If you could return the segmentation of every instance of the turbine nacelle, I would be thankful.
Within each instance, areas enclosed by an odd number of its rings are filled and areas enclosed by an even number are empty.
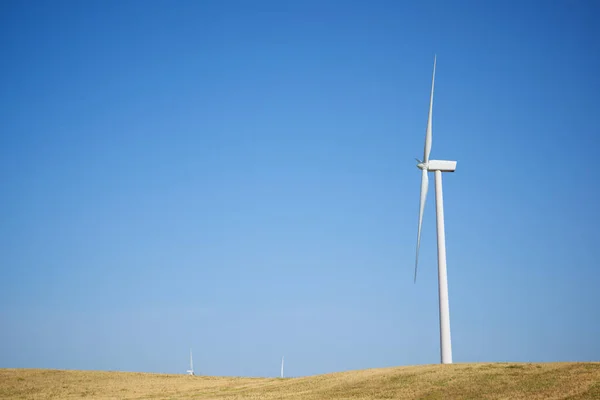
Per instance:
[[[430,160],[426,163],[416,159],[418,163],[417,162],[417,167],[421,170],[431,171],[452,172],[456,171],[456,167],[457,161],[440,160]]]
[[[456,166],[457,162],[456,161],[440,160],[429,160],[427,167],[428,171],[454,172],[456,170]]]

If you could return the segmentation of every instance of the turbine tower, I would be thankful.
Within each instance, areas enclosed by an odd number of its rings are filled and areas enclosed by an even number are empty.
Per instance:
[[[190,349],[190,369],[186,371],[188,375],[194,376],[193,362],[192,353],[192,349]]]
[[[284,356],[282,356],[281,366],[281,370],[280,377],[283,378],[284,378]]]
[[[446,259],[442,181],[442,172],[455,172],[457,161],[429,160],[432,144],[432,114],[436,61],[434,56],[434,62],[431,91],[423,160],[417,160],[417,166],[422,172],[418,230],[415,267],[414,281],[416,282],[417,271],[421,232],[424,208],[428,190],[428,171],[434,172],[435,180],[436,202],[437,232],[438,264],[439,315],[440,321],[440,342],[441,364],[452,364],[452,356],[450,326]]]

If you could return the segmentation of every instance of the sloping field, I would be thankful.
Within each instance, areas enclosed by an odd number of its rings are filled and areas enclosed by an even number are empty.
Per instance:
[[[0,369],[0,399],[7,399],[193,399],[356,399],[589,399],[600,399],[600,363],[555,363],[533,364],[496,363],[492,364],[471,364],[433,365],[352,371],[308,377],[279,379],[275,378],[196,377],[180,375],[111,372],[41,370],[25,369]]]

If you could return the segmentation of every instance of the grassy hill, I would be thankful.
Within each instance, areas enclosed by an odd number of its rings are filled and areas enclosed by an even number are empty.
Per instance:
[[[452,399],[600,399],[600,363],[552,363],[534,364],[494,363],[490,364],[471,364],[433,365],[352,371],[307,377],[278,379],[274,378],[196,377],[181,375],[88,371],[74,371],[19,369],[0,369],[0,399],[181,399],[306,399]]]

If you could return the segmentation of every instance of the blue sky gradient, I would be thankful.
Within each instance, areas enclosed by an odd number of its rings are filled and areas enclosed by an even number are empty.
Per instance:
[[[456,173],[444,175],[444,187],[452,337],[455,362],[600,360],[599,180],[593,163],[599,149],[600,69],[600,6],[594,1],[292,1],[58,1],[3,1],[0,8],[0,367],[91,369],[185,373],[190,346],[194,349],[196,373],[214,375],[277,376],[282,354],[286,356],[286,375],[297,376],[353,369],[439,362],[437,271],[433,178],[425,212],[419,279],[413,284],[420,174],[413,158],[422,157],[433,56],[438,56],[434,109],[432,158],[459,160]]]

